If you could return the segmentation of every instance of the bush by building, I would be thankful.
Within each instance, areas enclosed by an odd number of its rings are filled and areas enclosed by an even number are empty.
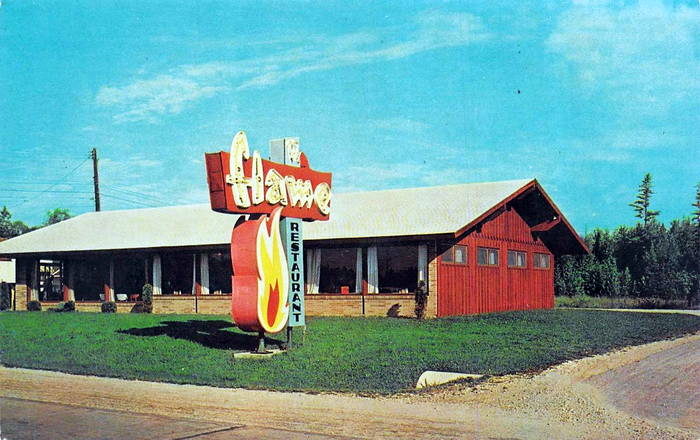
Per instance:
[[[28,302],[27,303],[27,310],[31,312],[32,311],[40,311],[42,310],[42,306],[40,302],[36,300],[32,300]]]
[[[147,283],[143,286],[142,291],[142,306],[141,311],[144,313],[152,313],[153,307],[152,303],[153,295],[153,286]]]
[[[116,313],[117,311],[117,307],[116,303],[112,301],[107,301],[109,302],[103,302],[101,305],[101,312],[104,313]]]
[[[53,312],[74,312],[76,311],[75,306],[75,302],[73,301],[65,301],[67,302],[62,302],[57,305],[56,307],[50,308],[49,307],[48,311]]]

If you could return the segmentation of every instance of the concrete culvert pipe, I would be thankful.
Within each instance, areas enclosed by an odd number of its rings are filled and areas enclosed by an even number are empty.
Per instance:
[[[421,374],[416,385],[416,389],[418,389],[447,383],[462,379],[479,379],[483,377],[483,375],[477,374],[471,374],[451,372],[433,371],[426,371]]]

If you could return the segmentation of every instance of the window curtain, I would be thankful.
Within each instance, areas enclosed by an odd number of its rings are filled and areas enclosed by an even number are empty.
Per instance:
[[[319,288],[321,265],[321,249],[313,249],[307,248],[306,274],[307,286],[307,293],[311,294],[315,294],[319,293]]]
[[[368,256],[367,269],[368,272],[367,277],[367,293],[378,293],[378,270],[377,247],[373,246],[367,249],[367,258]]]
[[[30,300],[35,301],[39,300],[38,292],[39,284],[39,260],[32,260],[31,265],[32,263],[30,274],[31,279],[30,280],[31,285],[30,296]]]
[[[191,292],[192,296],[197,294],[196,288],[197,268],[197,260],[196,255],[198,254],[193,254],[192,267],[192,288]]]
[[[362,248],[356,248],[356,266],[355,293],[362,293],[363,269]]]
[[[67,291],[68,297],[67,295],[67,300],[71,301],[75,301],[74,281],[75,279],[75,266],[72,261],[67,263],[64,267],[68,266],[67,267]]]
[[[153,272],[152,276],[153,280],[153,295],[162,295],[162,284],[161,259],[160,255],[153,255]]]
[[[417,264],[418,272],[418,282],[422,281],[426,283],[425,287],[427,288],[427,245],[423,244],[418,246],[418,260]]]
[[[209,264],[208,254],[202,253],[200,256],[200,273],[201,295],[209,295]]]

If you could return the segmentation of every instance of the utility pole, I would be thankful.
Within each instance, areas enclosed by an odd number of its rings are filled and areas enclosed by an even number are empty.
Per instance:
[[[99,182],[98,166],[98,162],[97,151],[94,147],[91,152],[91,157],[93,161],[93,171],[94,191],[95,211],[101,211],[100,203]]]

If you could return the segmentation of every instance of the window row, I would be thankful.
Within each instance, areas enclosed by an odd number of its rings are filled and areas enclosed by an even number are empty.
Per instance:
[[[467,258],[467,246],[463,245],[453,245],[446,250],[441,256],[442,263],[448,263],[465,265],[468,263]],[[476,259],[479,266],[499,266],[499,248],[477,247]],[[527,268],[527,252],[514,250],[508,250],[507,257],[507,266],[513,268]],[[532,264],[534,268],[545,269],[550,268],[550,255],[542,253],[533,253],[533,260]]]
[[[331,248],[309,247],[305,248],[306,266],[306,293],[312,294],[321,293],[404,293],[415,292],[419,282],[427,282],[427,245],[398,245],[396,246],[372,246],[356,248]]]

